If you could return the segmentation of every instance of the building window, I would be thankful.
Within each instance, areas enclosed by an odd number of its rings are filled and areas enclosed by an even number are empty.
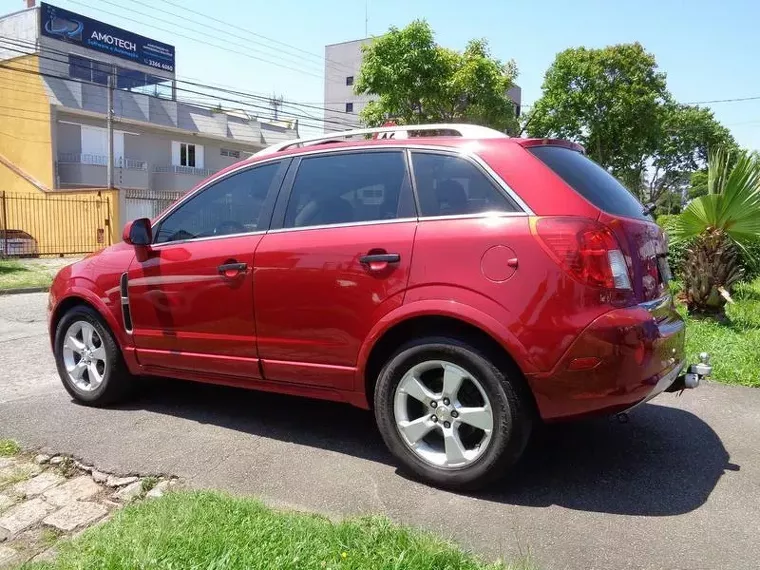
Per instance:
[[[240,151],[236,150],[221,148],[220,151],[220,155],[237,159],[241,158],[240,157]]]
[[[348,86],[352,86],[354,83],[354,77],[352,76],[347,76],[346,79],[346,85]]]
[[[176,166],[204,168],[203,161],[203,146],[191,143],[184,143],[172,141],[172,164]]]
[[[345,112],[349,112],[349,113],[353,112],[353,103],[351,102],[347,102],[345,105]]]

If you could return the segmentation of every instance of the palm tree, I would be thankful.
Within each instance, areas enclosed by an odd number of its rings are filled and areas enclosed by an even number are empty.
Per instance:
[[[751,248],[760,241],[760,161],[756,156],[742,153],[730,168],[730,155],[722,149],[710,154],[708,165],[708,194],[697,198],[690,202],[678,219],[671,236],[674,242],[689,241],[690,245],[683,271],[684,292],[689,313],[708,315],[725,318],[725,304],[729,300],[733,285],[742,278],[741,255],[752,264],[760,261],[754,258]]]

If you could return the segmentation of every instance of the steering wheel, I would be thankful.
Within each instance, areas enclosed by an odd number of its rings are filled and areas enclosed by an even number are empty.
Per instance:
[[[245,233],[247,230],[244,225],[238,222],[230,220],[228,220],[219,223],[214,229],[214,235],[225,235],[239,233]]]

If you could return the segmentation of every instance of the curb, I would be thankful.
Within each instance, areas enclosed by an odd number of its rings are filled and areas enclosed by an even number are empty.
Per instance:
[[[9,295],[21,294],[28,293],[47,292],[51,288],[48,286],[42,286],[40,287],[19,288],[11,289],[0,289],[0,296]]]

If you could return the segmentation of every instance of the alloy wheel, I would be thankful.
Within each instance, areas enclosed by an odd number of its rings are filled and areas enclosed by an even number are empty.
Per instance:
[[[95,390],[103,381],[107,368],[107,356],[104,344],[100,335],[93,325],[86,321],[76,321],[66,331],[63,344],[63,360],[70,381],[79,389],[85,391]]]
[[[449,469],[465,467],[477,460],[486,450],[491,439],[494,427],[493,411],[488,397],[482,385],[474,376],[458,365],[443,360],[430,360],[415,365],[403,376],[396,389],[394,397],[394,418],[398,431],[406,445],[422,460],[436,467]]]

